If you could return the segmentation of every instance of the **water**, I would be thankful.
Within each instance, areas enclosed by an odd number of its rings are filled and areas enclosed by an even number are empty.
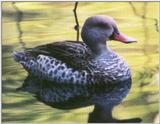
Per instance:
[[[16,88],[20,87],[28,75],[20,65],[13,61],[12,56],[12,50],[22,49],[24,41],[26,47],[32,47],[43,44],[49,43],[55,41],[72,40],[76,40],[76,33],[73,28],[75,24],[73,12],[74,3],[70,2],[21,2],[13,4],[10,2],[3,2],[2,5],[2,71],[2,121],[8,123],[25,122],[29,123],[38,122],[87,122],[89,113],[93,111],[93,105],[70,110],[64,110],[50,107],[40,102],[31,94],[26,92],[16,91]],[[108,42],[109,46],[125,59],[131,67],[133,76],[133,85],[130,93],[121,105],[117,106],[113,111],[114,116],[119,119],[132,118],[139,117],[143,119],[143,122],[153,122],[154,118],[158,112],[158,82],[157,78],[158,70],[157,71],[158,63],[158,34],[154,19],[158,19],[158,3],[154,2],[150,2],[146,4],[142,2],[133,2],[133,4],[129,4],[128,2],[81,2],[78,6],[77,14],[79,19],[80,25],[82,28],[83,23],[87,17],[99,14],[103,14],[111,16],[117,21],[119,29],[124,33],[137,39],[138,39],[138,43],[126,45],[115,41]],[[146,11],[146,19],[141,18],[138,14],[145,15]],[[137,10],[133,11],[133,7]]]

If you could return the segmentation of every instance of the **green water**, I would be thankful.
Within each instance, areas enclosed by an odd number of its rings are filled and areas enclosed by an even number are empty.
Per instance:
[[[36,100],[31,94],[23,92],[17,92],[16,88],[22,84],[27,75],[23,68],[12,59],[12,51],[16,49],[21,49],[22,46],[19,42],[19,37],[20,35],[26,47],[33,47],[42,44],[49,43],[55,41],[72,40],[76,40],[76,33],[73,28],[75,24],[73,13],[74,2],[18,2],[13,5],[11,2],[3,2],[2,5],[2,78],[2,121],[8,123],[24,122],[28,123],[39,122],[87,122],[88,114],[93,110],[93,106],[86,107],[72,110],[61,110],[50,107]],[[131,67],[133,76],[133,85],[130,93],[123,103],[114,109],[113,114],[115,117],[120,119],[138,117],[142,118],[144,122],[153,122],[158,112],[158,69],[157,71],[158,63],[158,31],[156,31],[155,21],[152,19],[158,19],[158,9],[159,3],[153,2],[144,3],[142,2],[133,2],[137,15],[135,15],[134,10],[128,2],[80,2],[77,11],[81,28],[86,18],[93,15],[102,14],[112,16],[117,21],[119,29],[124,33],[137,39],[138,39],[138,43],[132,44],[124,44],[114,41],[108,43],[111,48],[113,49],[127,61]],[[18,15],[15,6],[22,12],[23,16],[18,24]],[[150,18],[144,19],[142,18],[138,15],[144,15]],[[17,26],[20,25],[21,35]]]

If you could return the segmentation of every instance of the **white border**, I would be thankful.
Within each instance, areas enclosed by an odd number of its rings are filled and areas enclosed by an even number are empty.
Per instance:
[[[160,2],[160,0],[0,0],[2,2],[13,2],[11,1],[19,2],[17,1],[26,2],[30,2],[28,1],[35,2],[42,2],[40,1],[45,2],[52,1],[55,2],[53,1],[58,2],[77,2],[75,1],[82,2],[125,2],[129,1],[136,2],[148,2],[146,1],[151,2]]]
[[[77,1],[82,2],[125,2],[129,1],[136,2],[159,2],[159,11],[160,9],[160,0],[0,0],[0,5],[2,10],[2,1],[3,2],[10,2],[14,1],[17,2],[15,1],[19,2],[17,1],[21,2],[19,1],[23,2],[21,1],[26,2],[46,2],[51,1],[56,2],[54,1],[61,2],[73,2]],[[0,66],[1,64],[0,69],[0,82],[1,80],[0,85],[0,98],[1,102],[0,107],[1,112],[0,115],[0,123],[2,123],[2,117],[1,119],[2,115],[2,37],[1,33],[2,35],[1,29],[2,31],[2,24],[1,22],[1,27],[0,34],[1,40],[0,47],[1,45],[0,50]],[[159,44],[159,53],[160,51],[160,33],[159,31],[159,36],[158,40]],[[159,104],[160,102],[160,81],[159,83]],[[160,72],[160,53],[159,55],[159,74]],[[159,13],[159,17],[158,21],[159,20],[158,22],[160,23],[160,11]],[[0,13],[0,22],[1,20],[2,13],[1,13],[2,11]],[[159,105],[159,115],[160,113],[160,103]],[[160,78],[160,73],[159,75],[159,80]],[[159,27],[160,29],[160,25],[159,23]]]

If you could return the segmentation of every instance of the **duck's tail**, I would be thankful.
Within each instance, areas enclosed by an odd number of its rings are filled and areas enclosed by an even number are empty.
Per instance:
[[[36,67],[36,62],[32,59],[31,58],[29,54],[27,52],[23,51],[14,51],[13,54],[13,59],[17,62],[21,64],[24,68],[24,69],[30,73],[34,72]]]
[[[20,63],[21,62],[27,61],[28,59],[28,57],[26,53],[22,51],[13,51],[13,57],[15,61]]]

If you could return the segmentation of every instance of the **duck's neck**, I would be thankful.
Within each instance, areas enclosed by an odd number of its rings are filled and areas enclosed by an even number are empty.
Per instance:
[[[99,58],[99,57],[103,57],[106,58],[110,56],[111,51],[107,45],[106,46],[106,42],[105,44],[101,44],[96,46],[94,50],[95,56]]]

